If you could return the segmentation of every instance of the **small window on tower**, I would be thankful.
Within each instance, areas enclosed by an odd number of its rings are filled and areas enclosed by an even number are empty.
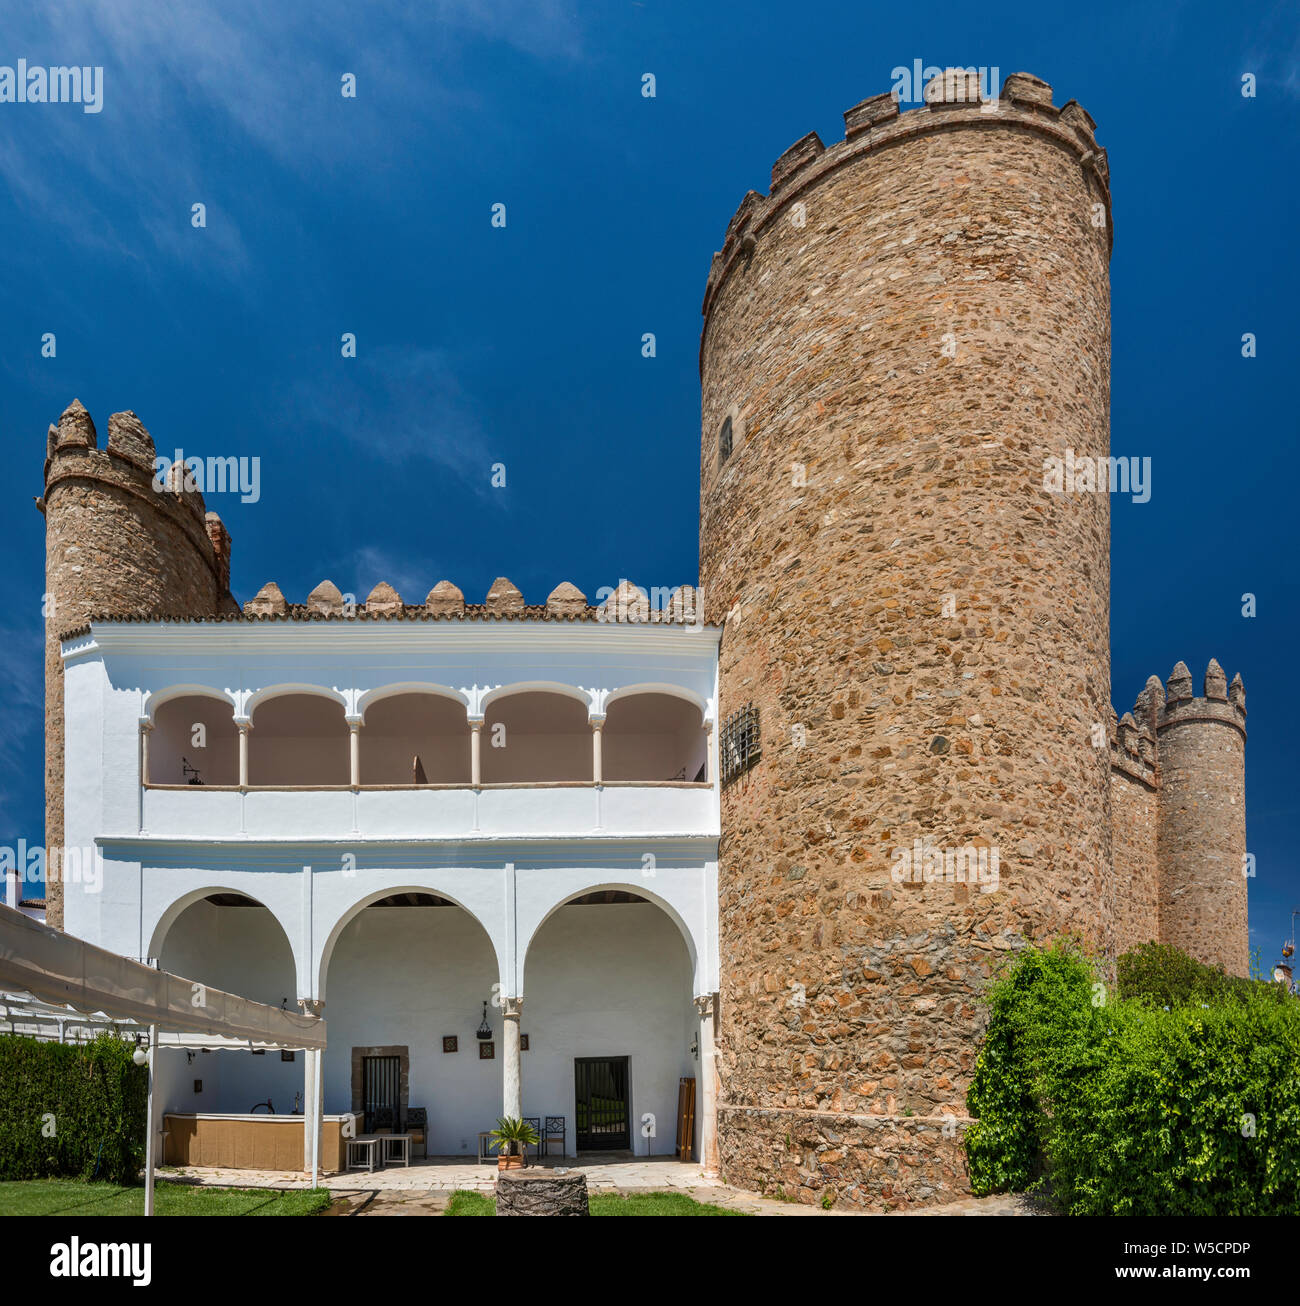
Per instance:
[[[724,421],[719,436],[719,465],[725,463],[732,453],[732,421],[729,415]]]
[[[723,724],[720,737],[721,783],[725,788],[754,766],[761,756],[761,746],[758,711],[751,702],[730,715]]]

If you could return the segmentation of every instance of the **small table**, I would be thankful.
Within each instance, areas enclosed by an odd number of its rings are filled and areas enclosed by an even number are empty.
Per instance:
[[[380,1135],[380,1140],[382,1144],[382,1160],[385,1165],[389,1163],[398,1163],[409,1168],[411,1156],[412,1135],[409,1133]]]
[[[377,1135],[363,1135],[347,1140],[347,1171],[358,1170],[373,1171],[381,1167],[382,1163],[380,1148],[381,1138]],[[353,1160],[354,1148],[360,1152],[362,1160],[358,1163]]]
[[[494,1158],[489,1154],[492,1146],[492,1131],[481,1131],[478,1135],[478,1162],[483,1163],[490,1163]]]

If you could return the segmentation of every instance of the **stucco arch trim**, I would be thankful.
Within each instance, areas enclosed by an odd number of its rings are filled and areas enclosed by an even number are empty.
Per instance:
[[[501,949],[492,931],[477,912],[454,893],[439,885],[405,882],[371,890],[341,909],[326,932],[318,954],[312,962],[315,979],[315,997],[325,1001],[329,965],[338,941],[345,929],[368,907],[386,898],[405,893],[416,893],[432,895],[448,900],[465,913],[483,933],[491,947],[499,978],[504,986],[506,973]]]
[[[304,695],[321,697],[338,704],[347,712],[349,705],[347,695],[339,689],[318,684],[303,682],[290,682],[260,688],[249,695],[244,706],[244,716],[251,718],[260,705],[273,699],[297,695]]]
[[[518,950],[519,966],[518,986],[521,997],[526,991],[526,971],[529,954],[537,935],[556,912],[576,899],[588,894],[611,890],[618,890],[633,894],[660,908],[676,926],[686,948],[695,992],[702,992],[700,985],[703,979],[703,959],[706,954],[706,941],[688,923],[678,906],[665,897],[647,889],[644,884],[630,879],[621,880],[612,879],[568,890],[542,911],[533,924]]]
[[[466,709],[467,715],[471,704],[467,694],[450,686],[429,682],[406,681],[379,686],[362,692],[357,699],[356,714],[364,720],[367,709],[375,703],[391,698],[409,694],[424,695],[454,701]]]
[[[593,695],[580,687],[559,682],[541,681],[525,681],[494,687],[482,693],[478,707],[479,714],[485,713],[488,707],[498,700],[517,695],[532,693],[552,693],[575,700],[583,705],[589,712],[593,710]]]
[[[145,955],[150,958],[160,958],[169,932],[181,915],[191,906],[216,894],[235,894],[249,899],[269,912],[280,928],[293,962],[295,975],[301,975],[299,951],[294,942],[298,927],[297,919],[288,923],[277,909],[244,888],[225,883],[213,883],[183,893],[163,908],[149,928],[149,944]]]
[[[604,699],[604,708],[607,714],[610,705],[620,700],[637,696],[650,695],[664,695],[674,697],[690,703],[698,709],[701,715],[701,726],[709,717],[709,704],[707,700],[683,686],[669,683],[652,682],[624,686],[610,691]]]
[[[233,720],[237,709],[237,699],[232,691],[208,685],[193,683],[171,685],[161,690],[146,692],[142,701],[141,720],[153,724],[159,708],[178,699],[200,697],[220,702],[230,707]]]

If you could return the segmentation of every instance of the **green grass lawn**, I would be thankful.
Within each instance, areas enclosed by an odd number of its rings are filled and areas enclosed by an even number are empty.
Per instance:
[[[615,1194],[594,1194],[589,1199],[590,1216],[744,1216],[748,1214],[698,1202],[684,1194],[672,1192],[651,1192],[626,1196]],[[486,1194],[467,1190],[458,1190],[452,1196],[444,1214],[450,1216],[495,1216],[495,1200]]]
[[[162,1216],[314,1215],[326,1208],[332,1199],[327,1189],[285,1191],[204,1187],[158,1181],[155,1188],[155,1214]],[[124,1187],[107,1183],[72,1180],[36,1180],[0,1183],[0,1215],[144,1215],[144,1187]]]

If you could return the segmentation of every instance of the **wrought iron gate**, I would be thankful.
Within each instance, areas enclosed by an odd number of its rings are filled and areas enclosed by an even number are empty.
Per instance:
[[[381,1126],[396,1132],[401,1132],[400,1111],[400,1059],[397,1055],[364,1057],[362,1061],[362,1081],[363,1131],[369,1135]]]
[[[576,1146],[578,1151],[626,1150],[630,1147],[628,1087],[628,1057],[609,1058],[575,1058],[576,1100]]]

